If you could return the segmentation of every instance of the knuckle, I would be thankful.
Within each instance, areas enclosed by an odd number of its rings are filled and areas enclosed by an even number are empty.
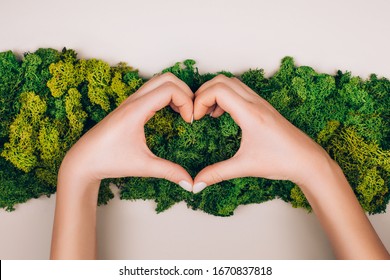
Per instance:
[[[164,176],[164,180],[165,179],[169,181],[174,181],[175,176],[176,174],[175,170],[171,169],[170,169],[168,170],[167,170]]]
[[[162,78],[166,80],[167,81],[172,81],[173,83],[173,81],[178,79],[174,74],[170,72],[167,72],[163,74],[162,73],[161,78]]]
[[[222,181],[223,181],[223,177],[217,172],[219,171],[213,170],[215,171],[211,173],[211,179],[213,183],[213,184],[218,183]]]
[[[226,84],[222,82],[218,82],[220,81],[217,82],[211,87],[215,90],[220,91],[224,91],[228,88]]]
[[[225,82],[230,79],[228,78],[224,75],[222,74],[218,74],[214,79],[216,81],[221,82]]]
[[[169,80],[165,82],[164,83],[162,86],[170,90],[172,90],[176,88],[178,86],[172,81]]]

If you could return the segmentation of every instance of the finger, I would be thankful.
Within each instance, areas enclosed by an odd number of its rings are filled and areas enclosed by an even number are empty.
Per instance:
[[[193,96],[193,93],[187,84],[181,80],[173,74],[169,72],[163,74],[155,76],[139,88],[137,92],[134,94],[130,96],[133,100],[142,96],[154,90],[165,83],[170,82],[174,83],[175,84],[182,89],[183,92],[189,96]]]
[[[221,116],[225,111],[219,106],[217,106],[219,105],[215,106],[215,108],[210,114],[211,117],[217,118]]]
[[[204,83],[199,87],[195,93],[195,96],[198,93],[202,92],[211,86],[212,86],[216,83],[224,82],[229,78],[222,74],[219,74],[210,80]]]
[[[208,186],[218,183],[222,181],[240,177],[244,177],[243,167],[238,157],[234,157],[227,160],[216,163],[205,168],[198,173],[194,180],[193,192],[197,193],[201,191]]]
[[[157,157],[153,157],[148,163],[148,176],[158,178],[162,178],[170,181],[179,185],[184,189],[191,192],[192,191],[193,181],[192,177],[188,173],[183,167],[177,164],[167,160]]]
[[[217,105],[218,104],[214,104],[212,107],[208,108],[208,111],[207,109],[206,114],[209,114],[211,116]]]
[[[245,112],[248,102],[244,99],[231,88],[227,85],[223,83],[216,83],[198,94],[197,95],[194,102],[194,119],[198,120],[204,116],[210,108],[211,108],[216,104],[223,110],[227,112],[231,115],[238,125],[240,125],[241,120],[246,113]],[[221,112],[218,108],[218,114]]]
[[[223,83],[227,85],[244,98],[249,100],[252,101],[254,96],[241,86],[240,85],[239,83],[242,83],[236,78],[229,78],[222,74],[220,74],[211,80],[205,83],[195,92],[195,96],[206,90],[214,85],[219,83]]]
[[[193,95],[189,95],[184,92],[176,83],[170,82],[166,82],[140,98],[134,102],[137,102],[136,107],[138,111],[144,118],[145,123],[158,111],[170,104],[173,104],[180,114],[185,121],[190,122],[192,117],[193,111]]]
[[[254,95],[252,96],[258,98],[260,97],[262,99],[258,94],[245,84],[239,79],[237,77],[233,77],[231,80],[235,85],[237,87],[236,90],[239,87],[243,90],[252,95]]]
[[[175,112],[179,113],[179,108],[176,106],[171,102],[169,105]]]

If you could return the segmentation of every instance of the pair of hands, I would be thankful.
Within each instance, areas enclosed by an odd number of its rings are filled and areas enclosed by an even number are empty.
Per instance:
[[[291,180],[299,185],[310,182],[310,176],[318,170],[320,162],[328,156],[322,148],[277,112],[271,105],[238,79],[220,75],[202,85],[194,94],[186,84],[171,73],[165,73],[151,79],[100,122],[86,133],[69,151],[63,161],[60,172],[66,172],[88,184],[108,178],[136,176],[163,178],[178,184],[188,191],[199,192],[208,186],[221,181],[239,177],[261,177],[272,179]],[[157,111],[169,105],[187,122],[200,119],[208,113],[217,118],[227,111],[242,130],[242,140],[239,150],[232,158],[206,167],[193,179],[184,168],[179,165],[156,156],[147,147],[144,131],[144,125]]]
[[[164,178],[180,185],[188,191],[198,192],[210,185],[223,180],[246,176],[291,180],[301,187],[324,229],[338,258],[359,259],[389,259],[389,255],[359,204],[341,169],[322,148],[301,131],[290,123],[268,103],[236,78],[228,78],[221,75],[203,84],[194,95],[186,84],[172,74],[163,74],[150,80],[99,123],[87,132],[68,152],[61,165],[58,178],[57,199],[53,233],[51,259],[91,259],[97,257],[96,234],[96,202],[101,178],[106,178],[136,176]],[[169,105],[180,114],[185,121],[198,120],[208,113],[217,118],[225,112],[229,113],[242,130],[242,138],[240,148],[232,158],[209,166],[200,171],[194,179],[181,166],[156,156],[147,147],[144,132],[144,125],[157,111]]]

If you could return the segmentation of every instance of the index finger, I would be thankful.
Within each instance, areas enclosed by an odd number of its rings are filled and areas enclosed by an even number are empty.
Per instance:
[[[238,79],[234,77],[230,78],[222,74],[219,74],[219,75],[210,80],[202,85],[195,93],[195,96],[199,95],[202,92],[206,90],[216,84],[221,83],[225,84],[232,89],[243,98],[247,100],[252,102],[256,102],[256,98],[258,98],[258,96],[256,93],[252,94],[252,90],[248,91],[247,89],[242,86],[242,82],[238,80]]]
[[[136,106],[145,118],[145,123],[158,111],[172,103],[178,110],[183,119],[187,122],[191,122],[193,113],[193,100],[194,96],[193,94],[189,95],[179,87],[176,83],[168,81],[164,83],[151,91],[147,93],[135,100]]]
[[[152,91],[165,83],[170,82],[171,82],[177,85],[183,92],[189,96],[193,96],[193,93],[189,87],[185,82],[181,80],[173,74],[169,72],[162,74],[154,77],[148,81],[139,88],[136,93],[130,96],[131,99],[135,99],[145,95],[146,94],[151,91]]]
[[[219,106],[225,111],[229,113],[239,126],[242,121],[243,117],[245,116],[248,109],[249,103],[239,94],[226,84],[222,83],[216,83],[197,93],[194,103],[194,119],[198,120],[203,117],[210,108],[217,104]]]

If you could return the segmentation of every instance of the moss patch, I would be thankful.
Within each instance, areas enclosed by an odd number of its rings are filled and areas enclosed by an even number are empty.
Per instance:
[[[95,59],[86,60],[78,59],[75,51],[64,49],[60,52],[52,49],[40,49],[33,53],[27,53],[19,61],[11,50],[0,54],[0,207],[12,212],[15,205],[40,196],[53,194],[56,189],[56,177],[61,162],[66,152],[85,132],[102,119],[125,99],[139,88],[146,80],[138,75],[137,71],[123,63],[113,67],[101,60]],[[285,57],[276,73],[269,78],[265,78],[263,69],[250,69],[237,77],[268,101],[290,121],[324,147],[341,166],[363,208],[370,214],[384,212],[390,198],[390,80],[372,75],[367,79],[353,76],[348,72],[339,71],[334,75],[319,73],[307,66],[296,66],[291,57]],[[113,196],[108,186],[111,181],[120,188],[120,199],[153,199],[157,204],[156,211],[160,213],[179,201],[185,201],[190,208],[202,210],[213,215],[229,217],[240,204],[259,203],[277,198],[291,203],[295,207],[311,208],[299,187],[287,181],[273,181],[260,178],[240,178],[218,183],[197,194],[193,194],[166,180],[149,178],[120,178],[111,180],[103,180],[99,195],[99,204],[106,204]],[[225,114],[217,119],[206,117],[189,125],[168,107],[157,113],[144,127],[148,146],[157,155],[182,165],[193,176],[207,165],[229,158],[238,150],[242,132],[229,115]],[[184,81],[194,91],[202,84],[220,73],[229,76],[234,74],[226,72],[200,74],[193,60],[185,60],[161,71],[171,72]]]

